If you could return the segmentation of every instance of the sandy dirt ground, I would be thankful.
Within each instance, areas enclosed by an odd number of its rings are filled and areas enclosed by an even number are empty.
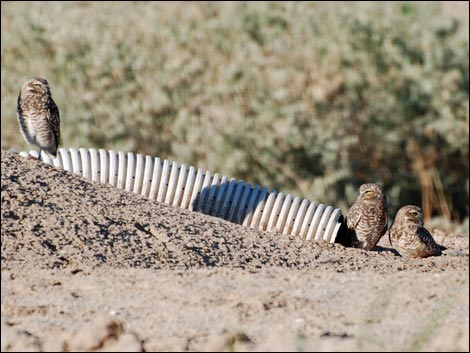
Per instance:
[[[333,351],[469,351],[469,234],[434,233],[436,241],[448,248],[442,256],[423,259],[406,259],[397,255],[383,238],[375,251],[368,252],[335,244],[317,243],[249,229],[212,217],[171,207],[104,185],[90,183],[80,177],[38,162],[1,151],[1,351],[48,351]]]

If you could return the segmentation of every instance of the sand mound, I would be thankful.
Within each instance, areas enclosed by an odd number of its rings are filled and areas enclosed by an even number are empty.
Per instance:
[[[416,267],[417,262],[403,259],[398,266],[394,252],[386,248],[378,252],[369,252],[346,248],[338,244],[328,244],[285,237],[278,234],[252,230],[220,219],[166,205],[102,184],[93,184],[75,175],[31,159],[27,159],[2,151],[2,261],[28,263],[41,268],[57,268],[107,265],[116,268],[132,267],[136,268],[179,269],[208,267],[257,268],[265,266],[279,266],[292,268],[317,267],[347,271],[361,269],[377,269],[385,271],[406,267]],[[467,258],[455,256],[444,256],[419,262],[418,268],[427,267],[435,271],[437,264],[441,270],[451,267],[460,267]]]
[[[170,269],[213,267],[258,268],[264,266],[282,266],[294,268],[315,267],[331,267],[344,271],[366,268],[379,269],[383,271],[396,269],[395,255],[392,251],[368,252],[346,248],[336,244],[317,243],[249,229],[220,219],[173,207],[145,199],[138,195],[120,190],[107,185],[93,184],[77,176],[33,160],[2,152],[2,259],[33,264],[42,268],[62,268],[70,266],[101,266]],[[434,270],[437,263],[444,268],[461,265],[462,257],[451,256],[452,261],[443,257],[430,259],[419,264],[420,268],[430,263]],[[405,261],[407,266],[413,266],[417,261]]]
[[[360,351],[365,350],[468,350],[468,235],[435,236],[436,240],[448,248],[442,256],[423,259],[407,259],[397,256],[383,238],[377,251],[364,251],[335,244],[318,243],[284,237],[278,234],[256,231],[216,218],[160,204],[106,185],[93,184],[77,176],[42,163],[3,151],[1,167],[2,291],[2,351],[19,350],[49,351],[72,350],[131,350],[222,351],[245,350],[255,351],[330,350]]]

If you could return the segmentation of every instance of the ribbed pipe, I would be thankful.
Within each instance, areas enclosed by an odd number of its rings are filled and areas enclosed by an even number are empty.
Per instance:
[[[323,241],[334,243],[340,226],[341,210],[305,199],[289,195],[241,181],[205,171],[167,160],[162,161],[158,158],[130,153],[91,149],[60,148],[55,159],[43,152],[41,156],[43,162],[74,173],[96,182],[104,183],[170,205],[218,217],[250,228],[268,231],[274,230],[285,236],[299,237],[306,240]],[[37,151],[20,152],[22,157],[38,156]]]

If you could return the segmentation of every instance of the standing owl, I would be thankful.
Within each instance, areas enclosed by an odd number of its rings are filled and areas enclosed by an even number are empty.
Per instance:
[[[23,84],[17,100],[17,113],[20,126],[23,136],[27,142],[39,148],[39,155],[38,159],[41,159],[41,151],[44,150],[56,157],[60,138],[60,122],[59,111],[57,106],[52,98],[48,82],[42,78],[33,78]]]
[[[349,236],[352,241],[352,247],[361,248],[367,250],[371,250],[378,242],[387,230],[388,204],[383,188],[377,184],[373,183],[367,183],[360,186],[360,194],[355,203],[350,209],[347,215],[346,220]]]
[[[441,255],[441,248],[434,240],[432,236],[426,228],[424,228],[422,210],[416,206],[408,205],[403,207],[399,210],[389,231],[389,238],[391,245],[397,249],[400,255],[417,258],[421,258],[431,256],[437,256]]]

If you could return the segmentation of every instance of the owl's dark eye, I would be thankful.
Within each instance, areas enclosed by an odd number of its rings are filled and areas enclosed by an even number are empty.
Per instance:
[[[410,214],[414,216],[417,216],[418,215],[417,211],[410,211]]]

